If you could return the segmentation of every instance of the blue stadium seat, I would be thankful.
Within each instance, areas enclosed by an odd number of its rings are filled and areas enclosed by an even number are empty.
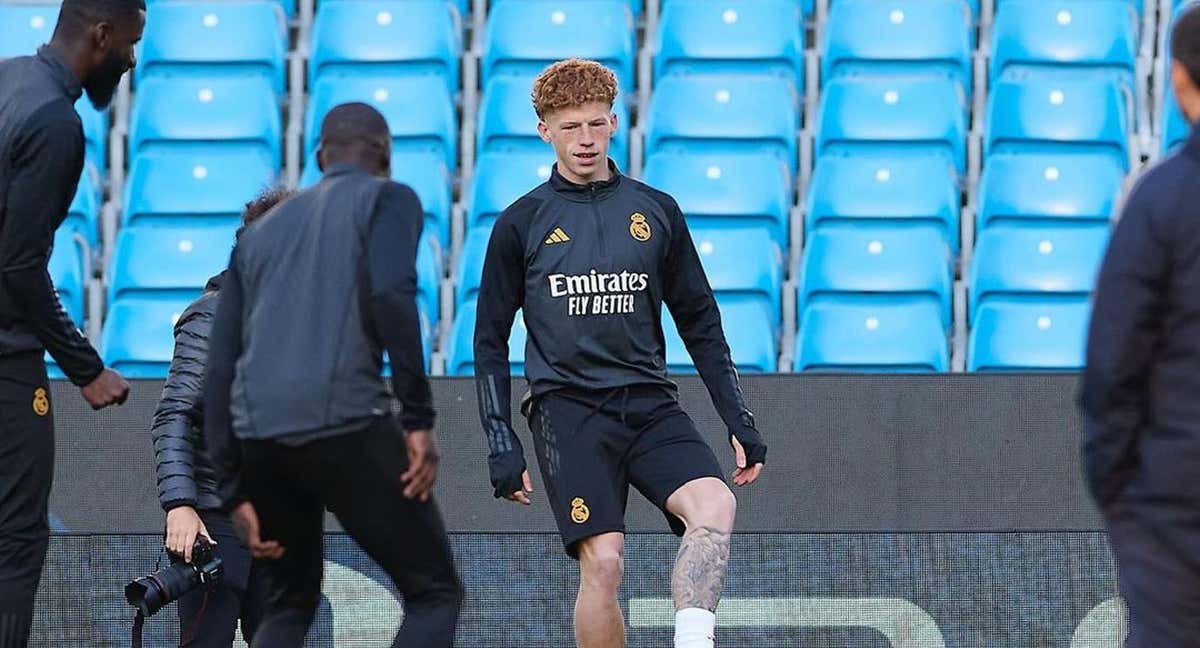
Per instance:
[[[824,83],[843,75],[891,73],[900,74],[941,74],[957,80],[964,92],[970,93],[972,84],[973,23],[970,9],[960,0],[899,0],[895,2],[880,2],[876,0],[838,0],[832,4],[826,26],[822,52],[822,78]]]
[[[442,248],[435,235],[425,235],[419,243],[415,263],[417,274],[417,292],[416,301],[422,316],[435,329],[440,318],[440,287],[444,272]]]
[[[778,354],[774,330],[762,315],[760,306],[756,304],[729,300],[718,295],[717,300],[721,314],[722,326],[730,348],[731,357],[738,373],[775,373],[778,366]],[[665,308],[662,316],[667,372],[673,374],[697,374],[690,354],[679,334],[673,318]]]
[[[635,20],[639,18],[643,12],[643,0],[626,0],[632,15]],[[504,1],[506,0],[491,0],[490,4],[495,4]],[[465,10],[462,15],[466,15]]]
[[[934,227],[905,227],[837,225],[821,228],[808,239],[799,274],[798,305],[800,312],[823,301],[849,300],[858,303],[898,304],[914,302],[933,304],[937,308],[944,329],[950,329],[953,277],[952,254],[940,232]]]
[[[922,157],[936,155],[952,161],[960,175],[965,171],[967,123],[965,96],[957,83],[947,78],[929,77],[875,77],[857,76],[835,78],[828,82],[823,93],[816,131],[816,153],[820,167],[820,157],[835,152],[887,154],[902,158]]]
[[[305,120],[305,153],[310,153],[317,148],[321,122],[327,112],[335,106],[348,102],[365,102],[379,110],[387,120],[393,139],[393,155],[437,154],[444,159],[445,165],[452,170],[457,169],[458,135],[454,101],[441,78],[430,76],[409,76],[349,77],[325,75],[318,79],[311,93]]]
[[[99,206],[101,195],[99,191],[93,184],[90,174],[85,170],[82,174],[75,194],[70,204],[66,218],[60,228],[83,235],[90,246],[95,247],[99,237]]]
[[[139,83],[151,76],[199,76],[205,78],[252,75],[260,75],[270,80],[277,94],[285,92],[287,37],[285,16],[279,5],[269,0],[232,0],[217,2],[205,0],[173,0],[169,2],[152,2],[147,7],[146,26],[135,72],[135,82]]]
[[[1184,143],[1190,135],[1192,128],[1179,107],[1172,85],[1168,82],[1165,90],[1163,105],[1159,111],[1160,151],[1165,154],[1173,150]]]
[[[1125,98],[1115,82],[1097,78],[1067,79],[1050,79],[1026,75],[1023,79],[1002,78],[993,86],[989,97],[985,139],[985,155],[1001,152],[1076,152],[1109,155],[1118,161],[1124,170],[1129,171],[1128,137],[1130,122]]]
[[[976,245],[974,260],[970,269],[968,285],[970,293],[969,318],[975,323],[981,307],[991,302],[1002,305],[1012,302],[1043,301],[1087,302],[1106,248],[1109,232],[1106,226],[1068,227],[993,226],[981,232]]]
[[[462,42],[459,21],[448,3],[438,1],[358,0],[353,2],[323,1],[318,7],[314,23],[308,76],[310,85],[324,74],[359,74],[391,76],[418,74],[431,74],[443,78],[451,95],[457,93]]]
[[[783,262],[779,246],[764,229],[752,228],[725,228],[689,227],[693,241],[710,284],[722,307],[734,307],[743,303],[758,307],[758,314],[752,318],[768,322],[773,332],[778,333],[781,317],[781,288],[783,280]],[[741,311],[747,317],[734,320],[739,322],[752,317],[753,308]]]
[[[646,156],[668,150],[701,153],[744,151],[773,153],[786,162],[793,175],[798,166],[797,134],[800,123],[798,97],[790,82],[777,78],[725,74],[688,77],[674,75],[666,77],[657,84],[646,120]]]
[[[553,158],[552,147],[541,140],[537,130],[538,118],[534,110],[530,96],[533,78],[524,76],[506,75],[493,78],[487,85],[481,103],[478,122],[477,151],[529,151],[544,152]],[[621,169],[628,168],[629,111],[625,101],[619,96],[612,109],[617,116],[617,131],[611,140],[609,155]]]
[[[1084,4],[1070,0],[1006,0],[998,7],[992,30],[989,74],[992,79],[1020,70],[1035,72],[1041,75],[1066,73],[1074,75],[1084,72],[1104,74],[1133,89],[1140,27],[1137,13],[1132,5],[1124,0],[1092,0]]]
[[[0,59],[10,58],[20,56],[33,55],[40,46],[50,40],[56,25],[59,11],[59,4],[5,4],[0,4]]]
[[[217,148],[188,154],[159,150],[140,154],[133,159],[125,189],[122,225],[136,225],[163,222],[178,226],[197,222],[198,217],[206,222],[236,227],[240,223],[245,203],[253,198],[264,189],[275,184],[276,173],[266,156],[246,155],[240,151]]]
[[[1004,223],[1051,220],[1063,222],[1093,221],[1108,222],[1112,215],[1115,203],[1122,189],[1124,170],[1114,158],[1108,156],[1074,155],[1067,153],[1042,154],[997,154],[989,157],[983,171],[978,193],[977,230]]]
[[[555,158],[553,151],[548,147],[543,151],[485,152],[478,158],[466,199],[468,213],[466,226],[468,231],[478,226],[490,226],[506,208],[522,196],[550,178]]]
[[[48,270],[63,307],[76,325],[82,327],[85,319],[85,288],[86,282],[83,257],[81,249],[74,237],[74,232],[68,229],[61,228],[55,233],[53,250],[48,263]]]
[[[976,321],[968,339],[968,370],[973,372],[992,371],[1078,371],[1084,367],[1086,340],[1091,308],[1085,300],[1070,302],[1017,302],[1001,304],[984,304],[976,315]]]
[[[492,231],[491,223],[470,229],[467,233],[458,259],[457,268],[454,278],[455,282],[455,302],[456,312],[469,303],[473,303],[477,299],[482,277],[482,272],[487,249]]]
[[[271,2],[280,8],[288,19],[292,19],[296,16],[297,8],[297,0],[271,0]],[[147,0],[147,6],[152,4],[173,2],[177,0]],[[213,0],[219,2],[223,2],[228,0]]]
[[[751,3],[724,3],[707,0],[673,0],[663,6],[655,42],[652,46],[654,53],[654,75],[657,80],[674,73],[770,73],[792,79],[799,91],[805,87],[804,29],[800,6],[793,0],[761,0]]]
[[[89,163],[102,175],[106,172],[108,164],[107,156],[108,152],[109,118],[107,111],[101,111],[96,109],[85,94],[75,103],[75,109],[82,122],[85,140],[85,160]]]
[[[798,372],[895,372],[899,373],[944,372],[949,370],[949,345],[938,307],[930,302],[882,303],[875,301],[819,301],[804,310],[801,318],[793,369]]]
[[[171,150],[186,154],[228,147],[246,154],[265,155],[274,169],[280,169],[282,120],[274,92],[267,78],[252,77],[215,79],[149,77],[140,86],[131,112],[130,158],[149,150]]]
[[[152,297],[123,299],[112,304],[103,327],[101,347],[105,365],[118,371],[127,378],[152,379],[161,379],[166,377],[173,354],[174,343],[173,326],[195,296],[187,297],[165,295]]]
[[[227,267],[235,239],[236,227],[221,224],[186,226],[133,226],[122,228],[118,236],[108,275],[110,281],[108,303],[112,304],[123,297],[163,293],[193,299],[200,294],[208,279]]]
[[[473,345],[476,314],[476,304],[470,301],[460,309],[452,326],[447,353],[447,375],[456,376],[469,376],[474,374],[474,350]],[[509,341],[509,351],[510,373],[515,376],[524,375],[524,362],[527,333],[524,322],[522,312],[517,311]]]
[[[519,2],[499,2],[490,11],[485,29],[480,83],[485,87],[495,74],[515,74],[528,77],[536,74],[555,61],[572,56],[600,61],[615,72],[620,87],[629,92],[634,86],[635,35],[632,16],[625,0],[523,0]]]
[[[952,160],[939,156],[914,157],[906,159],[874,154],[825,154],[817,165],[811,180],[805,208],[805,228],[810,234],[831,223],[858,223],[867,228],[908,224],[936,227],[955,253],[960,248],[959,209],[960,202],[956,171]]]
[[[786,249],[788,245],[788,221],[791,202],[791,180],[787,166],[775,156],[751,153],[711,153],[661,152],[650,157],[645,166],[644,177],[647,183],[674,196],[690,224],[695,227],[758,227],[769,234],[779,247]]]

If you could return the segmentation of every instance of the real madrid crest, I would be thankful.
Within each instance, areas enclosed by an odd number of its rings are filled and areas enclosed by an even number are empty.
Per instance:
[[[50,405],[46,390],[40,387],[35,390],[32,405],[33,410],[37,416],[46,416],[50,410]]]
[[[635,240],[643,242],[651,240],[652,234],[652,230],[645,216],[639,212],[635,212],[631,217],[631,223],[629,229],[631,235]]]
[[[590,517],[590,511],[584,502],[583,498],[577,497],[571,501],[571,511],[570,513],[572,521],[577,524],[584,524]]]

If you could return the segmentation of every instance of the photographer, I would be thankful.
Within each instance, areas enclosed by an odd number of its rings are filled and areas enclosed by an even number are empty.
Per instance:
[[[208,281],[203,295],[187,308],[176,323],[174,357],[152,423],[160,503],[166,512],[166,549],[190,562],[198,535],[215,544],[214,551],[224,564],[224,580],[212,590],[199,586],[179,598],[180,646],[231,646],[239,617],[244,638],[250,640],[264,607],[262,586],[248,550],[235,535],[228,514],[221,511],[213,468],[204,449],[202,386],[208,355],[208,341],[218,297],[224,278],[224,271]],[[291,193],[281,188],[267,191],[247,204],[243,217],[243,227],[258,219]]]

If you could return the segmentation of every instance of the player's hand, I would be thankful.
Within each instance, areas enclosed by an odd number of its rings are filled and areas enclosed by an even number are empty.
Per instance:
[[[124,404],[129,392],[129,384],[119,373],[111,369],[105,368],[92,382],[81,388],[82,396],[94,410],[102,409],[113,404]]]
[[[732,475],[734,483],[738,486],[745,486],[754,483],[758,478],[763,468],[763,463],[757,463],[751,466],[747,466],[747,460],[746,453],[742,445],[735,437],[731,437],[731,441],[735,454],[735,459],[736,467]]]
[[[428,501],[437,476],[437,468],[439,457],[431,430],[414,430],[406,432],[406,442],[409,464],[408,470],[400,478],[405,485],[404,496],[410,499],[416,499],[422,502]]]
[[[198,535],[202,535],[212,544],[217,544],[211,537],[199,515],[192,506],[181,506],[172,509],[167,513],[165,547],[177,556],[183,556],[186,562],[190,563],[192,559],[192,550]]]
[[[522,481],[523,485],[521,490],[518,490],[505,496],[505,499],[525,505],[531,505],[531,501],[529,495],[533,493],[533,489],[531,479],[527,470],[522,472]]]
[[[256,511],[251,502],[244,502],[233,509],[231,516],[235,532],[249,550],[254,558],[261,559],[278,559],[284,555],[285,549],[276,540],[266,541],[261,539],[259,521]]]

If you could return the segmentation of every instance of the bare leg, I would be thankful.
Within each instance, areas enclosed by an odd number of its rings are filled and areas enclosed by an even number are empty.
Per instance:
[[[671,495],[666,504],[668,511],[678,516],[685,522],[686,528],[674,566],[671,583],[676,612],[676,647],[712,646],[716,611],[726,576],[730,552],[730,539],[736,513],[736,501],[732,493],[720,479],[702,478],[688,483]]]
[[[625,648],[625,627],[617,596],[623,573],[623,550],[624,534],[613,532],[587,538],[579,543],[580,586],[575,609],[575,635],[578,648]]]

